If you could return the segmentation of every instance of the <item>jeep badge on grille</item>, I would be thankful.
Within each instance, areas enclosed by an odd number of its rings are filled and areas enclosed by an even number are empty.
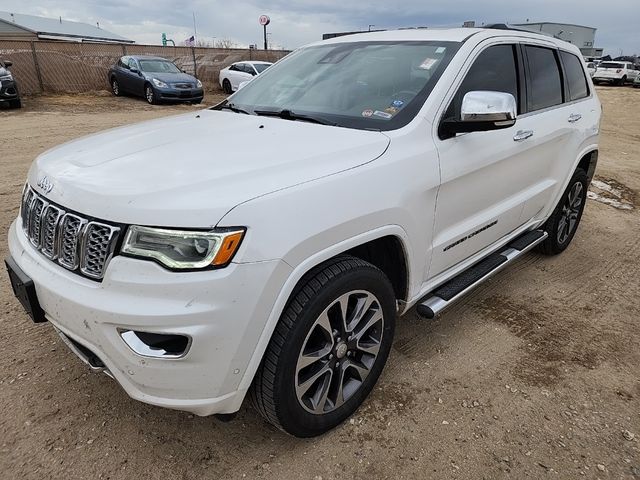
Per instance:
[[[50,192],[53,188],[53,183],[49,180],[47,176],[45,176],[39,180],[37,184],[37,186],[41,188],[44,192],[45,194]]]

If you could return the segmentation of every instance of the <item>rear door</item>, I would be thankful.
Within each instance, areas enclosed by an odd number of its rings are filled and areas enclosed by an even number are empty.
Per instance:
[[[587,101],[591,96],[590,87],[582,61],[573,54],[553,48],[527,44],[522,46],[524,52],[527,84],[527,112],[521,120],[523,125],[535,133],[530,142],[534,154],[529,162],[524,165],[522,173],[529,179],[528,199],[522,211],[521,221],[526,222],[535,218],[543,218],[548,212],[571,172],[582,142],[587,136],[587,129],[592,127],[592,105]]]

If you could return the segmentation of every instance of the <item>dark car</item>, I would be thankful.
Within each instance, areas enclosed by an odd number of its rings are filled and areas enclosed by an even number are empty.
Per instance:
[[[0,60],[0,104],[6,103],[13,108],[21,108],[21,102],[16,81],[11,73],[8,69],[8,67],[12,66],[12,62],[6,60],[4,61]]]
[[[113,94],[117,96],[127,93],[145,98],[151,104],[157,104],[163,102],[183,102],[200,103],[204,95],[202,83],[193,76],[183,72],[173,63],[161,57],[147,56],[123,56],[109,71],[108,77]]]

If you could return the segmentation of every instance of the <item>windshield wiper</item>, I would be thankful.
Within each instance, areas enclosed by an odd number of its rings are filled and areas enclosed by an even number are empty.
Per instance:
[[[247,111],[237,107],[232,103],[226,103],[220,106],[219,105],[219,109],[227,109],[231,111],[236,113],[240,113],[249,115],[250,113]]]
[[[284,109],[280,110],[254,110],[254,114],[262,116],[272,116],[281,118],[287,120],[294,120],[306,121],[310,122],[324,125],[337,126],[336,122],[331,122],[327,120],[313,116],[295,113],[288,109]]]

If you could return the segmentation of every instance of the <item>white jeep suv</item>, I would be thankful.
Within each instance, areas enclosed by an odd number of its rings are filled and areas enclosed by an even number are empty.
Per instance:
[[[135,400],[203,415],[237,413],[247,393],[267,420],[292,435],[313,437],[348,419],[372,390],[390,353],[396,318],[417,305],[417,312],[428,319],[533,247],[546,254],[562,253],[576,233],[597,159],[601,109],[578,49],[568,43],[527,32],[493,29],[383,31],[342,37],[299,48],[215,108],[110,130],[59,146],[37,157],[29,172],[19,216],[10,228],[8,268],[15,293],[35,321],[49,321],[75,353],[94,368],[110,374]]]

